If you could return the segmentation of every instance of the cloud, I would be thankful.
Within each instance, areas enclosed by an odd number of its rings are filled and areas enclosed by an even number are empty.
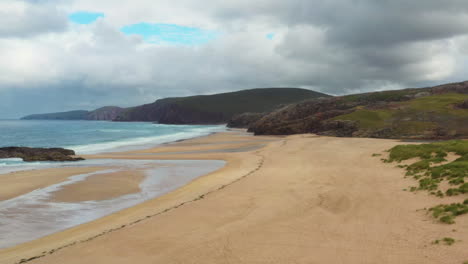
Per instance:
[[[334,94],[423,86],[452,81],[462,81],[468,72],[466,43],[468,43],[468,2],[456,0],[396,1],[344,0],[315,1],[245,0],[205,1],[202,7],[199,1],[140,0],[128,1],[100,0],[69,0],[21,1],[5,0],[0,3],[0,10],[10,10],[8,15],[0,16],[0,104],[0,116],[17,116],[21,113],[43,112],[79,109],[90,109],[105,105],[117,105],[128,106],[150,102],[163,97],[222,92],[257,87],[304,87]],[[88,24],[71,23],[66,16],[83,10],[92,10],[106,15]],[[22,110],[15,106],[26,103]]]
[[[38,3],[40,2],[22,1],[20,0],[16,1],[0,1],[0,38],[11,37],[29,37],[40,34],[52,32],[56,32],[65,31],[67,24],[66,14],[49,3],[43,4]]]

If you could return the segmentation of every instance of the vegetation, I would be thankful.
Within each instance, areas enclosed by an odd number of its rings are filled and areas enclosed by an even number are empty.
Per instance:
[[[151,121],[168,124],[206,124],[227,123],[233,116],[247,112],[256,113],[268,112],[273,110],[282,105],[298,102],[303,100],[321,97],[329,97],[329,95],[324,94],[305,89],[293,88],[260,88],[227,93],[161,99],[151,104],[130,108],[119,115],[117,121]]]
[[[346,96],[344,97],[346,101],[355,102],[369,102],[384,101],[388,102],[397,101],[402,101],[407,100],[408,93],[409,94],[413,94],[417,92],[413,90],[396,90],[394,91],[386,91],[370,93],[351,95]]]
[[[173,102],[180,106],[204,112],[222,112],[230,115],[248,112],[255,112],[259,113],[273,110],[276,106],[283,104],[288,104],[308,99],[320,97],[329,97],[329,95],[309,90],[296,88],[265,88],[261,89],[253,89],[234,92],[225,93],[210,95],[203,95],[177,98],[173,98]]]
[[[392,117],[392,112],[388,110],[368,110],[364,109],[362,110],[358,110],[353,112],[349,114],[339,116],[334,118],[336,120],[345,120],[358,121],[361,128],[370,129],[375,129],[384,127],[388,125],[388,119]]]
[[[413,162],[407,165],[398,165],[406,170],[406,176],[412,177],[418,181],[418,186],[410,187],[410,191],[425,190],[431,194],[439,197],[460,195],[459,194],[468,194],[468,183],[465,182],[468,177],[468,140],[453,140],[426,144],[400,145],[394,147],[388,151],[389,153],[388,159],[383,159],[384,162],[400,162],[414,159]],[[442,223],[451,224],[455,223],[455,218],[461,215],[468,214],[468,198],[462,203],[455,203],[438,205],[429,209],[433,217],[437,219]],[[450,162],[445,159],[449,153],[457,155],[456,159]],[[451,187],[444,191],[440,189],[440,183],[445,182]]]
[[[444,244],[449,246],[454,244],[456,242],[455,239],[454,239],[450,237],[446,237],[440,240],[436,240],[432,243],[435,244],[437,244],[444,243]]]
[[[447,139],[466,138],[468,134],[468,81],[464,82],[454,83],[432,87],[368,93],[305,101],[285,107],[267,114],[255,122],[249,125],[249,130],[257,135],[283,135],[309,133],[314,133],[327,136],[352,137],[424,139]]]
[[[389,150],[389,157],[385,162],[400,162],[411,159],[417,158],[418,160],[406,166],[406,175],[414,178],[419,181],[419,186],[412,190],[427,190],[434,194],[441,196],[442,191],[439,188],[440,183],[444,181],[448,182],[452,187],[445,191],[445,195],[451,196],[468,193],[468,183],[464,183],[468,175],[468,141],[464,140],[453,140],[449,141],[439,142],[429,144],[409,145],[402,145],[396,146]],[[447,153],[452,153],[460,157],[451,162],[440,164],[446,161]]]
[[[438,131],[445,134],[454,136],[461,131],[468,130],[468,111],[465,109],[459,109],[455,106],[468,99],[468,95],[464,94],[451,93],[428,96],[403,101],[408,92],[404,90],[402,91],[396,91],[382,92],[373,94],[355,95],[344,97],[349,101],[356,101],[365,103],[378,101],[383,102],[394,101],[391,105],[382,103],[380,106],[364,106],[360,105],[356,107],[354,112],[338,116],[333,118],[335,120],[348,120],[357,122],[360,130],[377,130],[388,129],[387,137],[394,137],[399,134],[402,137],[422,137],[432,131]]]
[[[461,203],[455,203],[444,205],[440,205],[430,208],[429,211],[432,212],[433,217],[437,219],[442,223],[451,224],[455,223],[454,219],[458,216],[468,213],[468,199]]]

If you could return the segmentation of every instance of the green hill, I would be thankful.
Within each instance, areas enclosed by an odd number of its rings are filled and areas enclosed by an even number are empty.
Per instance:
[[[162,99],[150,104],[140,106],[127,109],[116,118],[117,121],[150,121],[168,124],[215,124],[226,123],[232,116],[246,112],[264,112],[271,111],[280,106],[308,99],[320,97],[328,97],[328,95],[304,89],[294,88],[261,88],[210,95],[203,95],[184,97]]]
[[[290,105],[267,115],[258,120],[250,126],[250,130],[258,134],[282,134],[315,133],[324,135],[364,137],[393,138],[431,139],[454,138],[466,138],[468,134],[468,82],[449,84],[426,88],[400,90],[351,95],[339,97],[313,100]]]

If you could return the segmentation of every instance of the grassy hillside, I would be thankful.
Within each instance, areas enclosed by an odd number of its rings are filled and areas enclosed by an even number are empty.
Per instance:
[[[361,130],[381,130],[388,129],[396,135],[407,137],[417,137],[429,131],[433,131],[439,129],[445,134],[455,136],[460,133],[464,134],[468,134],[468,109],[457,108],[456,106],[468,99],[468,94],[463,94],[449,93],[418,98],[411,100],[392,104],[381,109],[373,109],[373,107],[356,107],[357,110],[351,113],[337,116],[332,120],[347,120],[356,122]]]
[[[247,112],[263,112],[272,110],[275,107],[279,105],[292,103],[307,99],[318,97],[328,97],[328,95],[304,89],[294,88],[265,88],[261,89],[253,89],[235,92],[226,93],[211,95],[194,96],[182,98],[175,98],[173,102],[180,106],[205,112],[223,112],[229,114],[237,114]]]
[[[150,104],[131,108],[121,114],[117,119],[120,121],[153,121],[162,123],[177,124],[190,124],[225,123],[234,115],[246,112],[262,112],[271,111],[279,106],[317,97],[328,97],[328,95],[304,89],[294,88],[261,88],[211,95],[204,95],[163,99]]]
[[[339,97],[308,101],[290,105],[263,117],[251,126],[250,130],[258,134],[280,134],[317,133],[322,135],[368,137],[389,138],[439,139],[444,138],[462,138],[468,136],[468,82],[462,82],[426,88],[400,90],[351,95]]]

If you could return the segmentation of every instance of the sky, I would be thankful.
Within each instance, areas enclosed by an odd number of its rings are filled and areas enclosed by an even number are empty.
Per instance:
[[[17,118],[27,114],[75,110],[91,110],[105,105],[132,106],[152,102],[158,98],[225,92],[258,87],[301,87],[335,95],[413,87],[424,87],[443,83],[468,80],[468,0],[381,0],[255,0],[98,0],[0,0],[0,118]]]

